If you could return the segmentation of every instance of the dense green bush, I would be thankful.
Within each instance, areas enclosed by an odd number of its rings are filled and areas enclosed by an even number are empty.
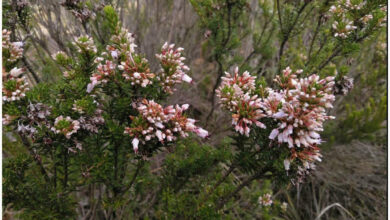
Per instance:
[[[114,8],[120,5],[119,1],[103,1],[108,5],[103,7],[98,1],[68,1],[53,4],[71,12],[80,24],[85,34],[69,41],[56,41],[62,51],[51,55],[34,36],[34,6],[23,1],[3,2],[3,24],[9,30],[3,30],[3,148],[5,157],[3,163],[3,210],[23,219],[281,219],[316,218],[319,214],[297,210],[289,193],[292,187],[305,183],[322,157],[321,148],[331,152],[333,145],[350,142],[358,139],[375,143],[385,143],[383,132],[387,106],[384,83],[377,85],[386,77],[385,52],[382,45],[372,50],[375,41],[383,42],[387,7],[384,1],[341,0],[337,1],[280,1],[216,0],[188,1],[198,18],[194,30],[201,31],[204,38],[198,45],[204,58],[215,66],[205,77],[191,70],[193,62],[182,55],[193,53],[166,43],[149,62],[136,44],[145,36],[135,36],[124,29],[122,12],[117,14]],[[171,99],[184,90],[176,85],[187,81],[190,86],[211,91],[205,102],[210,106],[201,118],[197,104],[169,105]],[[371,54],[372,59],[359,63],[361,53]],[[137,19],[147,14],[145,8],[137,8]],[[221,114],[229,123],[217,121]],[[323,125],[328,119],[334,119],[329,115],[337,115],[336,119]],[[206,131],[194,123],[205,126]],[[168,8],[175,4],[168,1]],[[357,59],[353,65],[349,59]],[[150,25],[146,18],[144,26]],[[322,144],[321,134],[326,143]],[[184,97],[190,102],[192,97]]]

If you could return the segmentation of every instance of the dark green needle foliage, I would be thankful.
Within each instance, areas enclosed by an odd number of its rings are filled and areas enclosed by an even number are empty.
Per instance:
[[[324,132],[319,132],[323,141],[319,146],[324,155],[321,159],[332,163],[334,148],[362,143],[384,149],[387,142],[387,66],[386,24],[387,5],[385,0],[299,0],[212,0],[164,1],[134,0],[130,1],[70,0],[43,3],[21,0],[3,1],[3,29],[10,31],[8,43],[17,42],[15,46],[5,47],[7,32],[3,32],[3,205],[3,219],[119,219],[316,219],[327,206],[339,202],[345,210],[330,208],[320,219],[381,219],[385,199],[376,195],[383,195],[380,180],[371,186],[371,179],[357,184],[346,184],[324,178],[322,173],[328,167],[322,167],[310,177],[298,183],[303,162],[286,164],[293,151],[288,143],[269,138],[272,131],[280,126],[279,121],[268,116],[258,119],[266,128],[251,125],[248,135],[238,132],[226,110],[220,107],[217,90],[223,80],[224,72],[232,72],[233,67],[239,67],[239,72],[249,71],[256,78],[252,94],[262,99],[267,98],[271,89],[282,89],[273,81],[288,65],[292,70],[304,69],[298,79],[315,73],[323,79],[329,76],[335,76],[334,93],[336,97],[334,108],[326,113],[337,117],[324,124]],[[152,108],[142,112],[146,100],[153,101],[162,106],[175,103],[172,108],[186,108],[182,104],[191,103],[189,110],[181,112],[174,124],[167,120],[160,124],[150,121],[159,120]],[[157,54],[165,55],[170,47],[175,54],[185,54],[188,60],[164,59]],[[194,123],[207,129],[209,136],[204,139],[194,136],[202,132]],[[343,173],[342,180],[354,177],[340,167],[330,173]],[[385,172],[377,163],[367,178]],[[170,41],[165,48],[151,52],[163,41],[163,37]],[[192,85],[174,86],[190,75]],[[234,94],[234,87],[224,87],[221,94]],[[178,69],[186,75],[185,64],[192,69],[187,75],[174,76]],[[179,42],[187,47],[184,51],[168,44]],[[126,26],[137,35],[122,35]],[[295,147],[294,153],[302,155],[305,149]],[[21,54],[14,53],[21,44],[23,49]],[[155,131],[164,129],[170,130],[162,135]],[[169,132],[175,133],[173,140],[168,140]],[[192,23],[188,30],[185,24],[189,19]],[[154,30],[156,19],[159,23],[158,31]],[[241,114],[249,117],[249,112],[242,110]],[[178,126],[187,132],[181,135]],[[366,158],[360,155],[355,162]],[[147,73],[139,78],[137,73]],[[194,117],[194,122],[184,121]],[[173,109],[165,108],[167,114]],[[355,161],[344,161],[350,165]]]

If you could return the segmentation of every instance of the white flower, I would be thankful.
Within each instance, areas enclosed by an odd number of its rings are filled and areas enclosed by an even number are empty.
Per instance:
[[[284,201],[281,205],[281,208],[284,212],[287,211],[288,204],[285,202]]]
[[[274,138],[279,134],[279,130],[277,129],[273,129],[269,136],[269,139],[274,140],[272,139],[276,139]]]
[[[12,115],[5,114],[2,120],[3,125],[8,125],[12,122],[15,117],[16,116],[10,116]]]
[[[188,74],[183,74],[182,79],[184,81],[188,83],[192,83],[192,78],[187,75]]]
[[[24,43],[23,45],[23,42],[13,42],[12,44],[17,47],[23,47]]]
[[[91,93],[94,87],[94,83],[89,83],[87,86],[87,93]]]
[[[280,111],[276,113],[273,115],[274,118],[279,119],[287,116],[287,114],[282,111]]]
[[[209,132],[201,128],[197,128],[195,131],[198,136],[202,138],[204,138],[208,136],[209,134],[207,133]]]
[[[24,72],[23,68],[19,68],[15,67],[10,71],[10,74],[11,76],[16,78],[18,77]]]
[[[176,140],[178,136],[187,137],[189,132],[193,132],[203,138],[208,137],[208,132],[205,130],[195,125],[195,120],[187,117],[182,113],[189,108],[188,104],[172,106],[168,106],[164,108],[159,104],[153,101],[144,99],[138,105],[134,102],[133,107],[139,111],[139,116],[147,123],[137,124],[131,127],[126,127],[124,133],[141,140],[142,143],[152,140],[153,138],[157,138],[163,145],[165,140],[169,142]]]
[[[273,202],[271,197],[273,196],[269,193],[267,193],[259,197],[258,201],[260,205],[265,206],[271,206]]]
[[[118,53],[115,49],[114,51],[111,51],[111,55],[114,59],[118,58]]]
[[[284,166],[286,171],[288,171],[290,168],[290,160],[289,159],[285,159],[284,162]]]
[[[156,135],[159,140],[159,141],[163,141],[164,137],[162,132],[159,130],[157,130],[156,133]]]
[[[138,146],[139,142],[138,138],[134,138],[132,141],[133,149],[137,154],[138,151]]]
[[[192,82],[192,78],[186,74],[186,71],[189,71],[189,67],[184,64],[185,57],[182,57],[182,54],[183,48],[179,48],[175,49],[173,44],[170,45],[166,42],[161,49],[161,53],[155,55],[160,62],[161,67],[161,71],[155,76],[159,80],[163,87],[165,92],[172,94],[174,90],[174,85],[182,82],[186,82],[190,83]],[[171,71],[166,72],[167,68]]]

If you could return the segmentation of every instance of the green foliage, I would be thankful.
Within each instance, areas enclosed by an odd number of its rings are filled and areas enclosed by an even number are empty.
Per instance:
[[[3,29],[15,29],[17,24],[19,24],[24,27],[26,27],[30,25],[30,16],[31,12],[30,8],[25,5],[19,3],[18,5],[16,1],[8,0],[4,0],[6,1],[2,1],[2,10],[3,8],[2,19]]]
[[[167,156],[164,163],[164,175],[166,175],[163,181],[166,182],[163,186],[175,189],[182,187],[188,182],[189,178],[198,178],[205,175],[219,163],[224,162],[231,157],[230,152],[226,147],[222,146],[218,149],[213,148],[210,146],[205,145],[201,146],[192,140],[190,139],[188,140],[184,140],[175,147],[174,153]]]
[[[75,214],[73,208],[74,204],[74,200],[67,194],[62,193],[53,188],[48,185],[39,173],[38,167],[34,165],[32,158],[28,155],[22,153],[9,159],[4,160],[3,165],[3,176],[4,180],[3,184],[4,188],[3,195],[3,200],[4,204],[13,204],[13,208],[17,210],[23,209],[23,211],[19,217],[23,219],[70,219]]]
[[[384,121],[387,117],[387,96],[386,94],[381,97],[377,103],[374,99],[370,98],[367,104],[363,108],[359,109],[356,108],[356,105],[352,105],[346,104],[346,108],[347,114],[345,118],[332,125],[327,129],[332,130],[344,131],[341,133],[331,133],[330,140],[339,142],[344,143],[348,143],[354,140],[365,140],[377,143],[385,144],[387,141],[384,133],[378,133],[378,131],[383,131],[386,127]]]
[[[200,18],[200,26],[205,29],[205,34],[208,38],[203,47],[208,49],[209,59],[214,60],[224,65],[228,63],[225,59],[229,59],[229,53],[240,45],[240,39],[247,35],[247,29],[245,28],[246,20],[245,13],[248,9],[247,0],[231,0],[227,1],[219,0],[204,0],[200,1],[190,0],[190,2],[199,16]]]
[[[96,40],[99,49],[104,48],[107,43],[109,42],[108,39],[113,35],[119,33],[120,30],[117,28],[121,26],[117,13],[116,13],[114,8],[110,5],[106,5],[103,9],[104,10],[99,11],[96,19],[92,23],[94,28],[92,32],[92,34]]]
[[[365,43],[365,49],[358,58],[356,66],[352,69],[359,74],[358,75],[354,88],[351,93],[345,98],[344,103],[346,114],[341,116],[337,121],[333,121],[329,123],[325,130],[325,135],[328,141],[327,146],[331,145],[335,143],[349,143],[353,140],[360,140],[383,145],[387,142],[385,133],[387,117],[387,89],[384,82],[387,76],[387,70],[385,64],[384,49],[380,40],[384,37],[383,33]],[[337,79],[349,74],[352,68],[348,66],[344,65],[333,71],[338,72]],[[374,47],[367,47],[366,45],[373,45],[377,45]]]
[[[103,28],[108,28],[109,32],[110,30],[109,34],[116,34],[118,30],[117,29],[118,25],[119,27],[119,20],[118,16],[115,11],[113,7],[108,5],[103,8],[104,16],[105,20],[103,22]]]
[[[77,43],[65,42],[69,51],[55,55],[56,62],[41,48],[26,42],[26,47],[33,46],[40,58],[34,61],[34,66],[40,67],[41,80],[46,82],[34,85],[23,100],[3,105],[3,111],[18,120],[4,129],[3,140],[5,152],[9,157],[4,160],[3,169],[3,204],[12,204],[12,209],[22,211],[18,218],[25,219],[72,219],[80,217],[80,207],[99,213],[88,218],[135,219],[279,219],[283,218],[297,219],[303,216],[294,206],[293,198],[287,197],[290,207],[287,213],[283,210],[279,192],[287,192],[291,179],[296,177],[298,166],[294,163],[287,172],[283,164],[290,152],[288,146],[269,139],[269,134],[278,125],[272,120],[261,120],[268,128],[253,127],[249,137],[226,131],[224,140],[212,140],[201,144],[194,138],[181,139],[176,143],[161,143],[157,141],[150,141],[144,144],[137,155],[133,152],[132,138],[123,134],[125,127],[135,128],[147,126],[146,120],[138,115],[133,104],[143,98],[164,101],[167,96],[155,78],[150,87],[133,86],[116,73],[106,85],[96,88],[97,93],[92,96],[86,92],[92,74],[96,72],[95,58],[108,49],[107,44],[124,44],[125,38],[113,43],[110,36],[119,34],[122,21],[113,6],[107,5],[100,11],[96,12],[96,18],[83,23],[84,31],[92,36],[97,46],[97,52],[87,47],[88,37],[81,37]],[[224,71],[237,64],[241,70],[247,70],[258,76],[254,93],[263,98],[268,96],[266,88],[282,68],[289,65],[294,69],[303,68],[305,74],[316,73],[322,77],[335,76],[337,81],[348,75],[355,79],[355,88],[349,96],[343,97],[334,112],[338,119],[328,124],[324,133],[328,148],[334,144],[361,140],[384,145],[387,115],[386,70],[385,59],[387,55],[382,45],[374,45],[375,41],[384,42],[386,37],[381,26],[386,13],[381,8],[386,2],[382,0],[368,1],[361,10],[352,10],[345,13],[345,17],[356,23],[357,27],[346,39],[336,37],[332,25],[336,20],[343,29],[346,25],[341,18],[329,14],[330,6],[337,1],[261,1],[253,2],[245,0],[189,0],[199,18],[196,24],[201,27],[206,40],[200,40],[202,53],[208,61],[214,62],[215,70],[203,71],[204,79],[198,85],[201,91],[201,99],[207,97],[214,81],[214,73],[219,74],[214,86],[218,85]],[[47,127],[38,128],[38,134],[33,138],[27,137],[27,146],[17,132],[5,133],[16,129],[19,123],[25,122],[31,104],[42,103],[50,107],[51,115],[44,120],[53,121],[60,116],[68,116],[72,119],[83,117],[93,117],[98,109],[106,110],[101,116],[106,123],[95,133],[80,131],[77,135],[77,141],[83,142],[80,150],[77,143],[61,134],[55,134]],[[14,30],[28,24],[29,8],[15,12],[8,1],[3,1],[3,26]],[[143,55],[135,55],[132,61],[140,65],[138,71],[145,72],[151,68]],[[260,206],[258,199],[265,194],[275,192],[272,206]],[[62,120],[52,127],[60,130],[72,126],[70,121]],[[76,7],[94,9],[96,1],[83,1]],[[4,88],[11,90],[16,86],[14,79],[4,82]],[[374,18],[364,25],[358,20],[369,13]],[[20,62],[4,62],[7,73]],[[148,27],[150,21],[146,18],[137,25],[137,29]],[[146,16],[149,12],[142,3],[139,14]],[[120,54],[115,62],[120,63],[126,61],[125,54]],[[175,8],[175,1],[166,1],[167,9]],[[162,64],[163,71],[169,75],[174,71]],[[10,57],[9,51],[3,51],[3,60]],[[216,124],[215,127],[227,128],[225,124]],[[48,172],[48,177],[42,172],[42,168]],[[14,141],[9,140],[10,135],[15,137]],[[87,205],[79,205],[82,199]],[[226,89],[222,93],[232,92]]]

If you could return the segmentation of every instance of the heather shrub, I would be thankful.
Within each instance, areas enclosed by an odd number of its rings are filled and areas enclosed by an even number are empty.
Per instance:
[[[131,1],[128,5],[119,1],[67,1],[45,4],[16,1],[3,3],[3,93],[3,199],[7,215],[22,219],[298,219],[365,216],[355,207],[349,206],[338,211],[321,212],[330,204],[316,204],[317,187],[324,186],[321,161],[331,161],[329,154],[337,146],[361,141],[374,144],[383,144],[387,105],[384,78],[386,74],[384,46],[374,41],[383,42],[388,9],[384,1],[258,1],[238,0],[166,1],[164,7],[158,2]],[[40,7],[58,11],[52,17],[59,19],[69,15],[63,22],[42,19]],[[190,28],[185,28],[188,14],[196,18]],[[49,43],[42,41],[47,34],[53,38]],[[137,22],[130,26],[126,15]],[[80,30],[64,31],[70,27],[80,27]],[[364,61],[363,52],[373,57]],[[40,32],[39,27],[45,27],[46,33]],[[150,11],[157,4],[155,14]],[[353,202],[365,207],[364,202]],[[184,34],[176,36],[173,30]]]

